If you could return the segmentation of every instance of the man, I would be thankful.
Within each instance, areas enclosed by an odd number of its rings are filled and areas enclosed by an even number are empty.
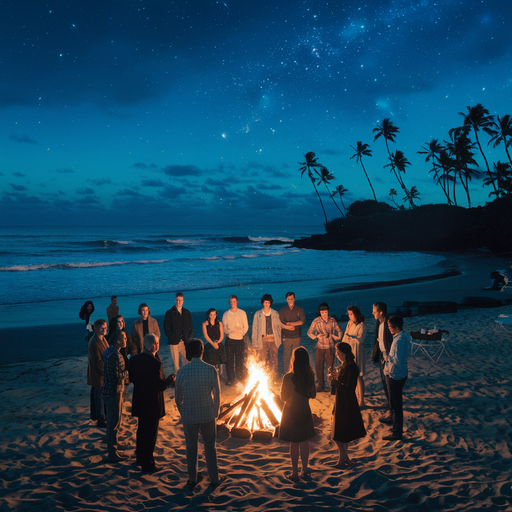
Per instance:
[[[143,340],[147,334],[153,334],[160,340],[160,330],[157,321],[152,317],[148,306],[146,303],[141,303],[138,309],[138,313],[140,316],[133,324],[130,340],[130,345],[127,350],[128,357],[131,357],[141,353],[143,349]]]
[[[199,339],[193,338],[186,344],[187,357],[191,363],[177,371],[175,397],[177,407],[182,417],[186,443],[188,478],[187,485],[191,491],[198,483],[198,435],[200,431],[204,443],[205,456],[209,477],[213,486],[219,486],[219,478],[216,449],[216,419],[219,413],[220,401],[220,387],[218,373],[214,367],[202,361],[204,349],[203,342]]]
[[[107,308],[106,312],[107,312],[108,321],[109,325],[112,318],[119,315],[119,307],[117,304],[117,297],[112,295],[111,299],[111,303]]]
[[[390,435],[383,437],[384,440],[401,440],[403,433],[403,408],[402,391],[408,376],[408,370],[407,361],[410,350],[411,335],[403,332],[403,318],[398,315],[390,315],[387,322],[390,331],[393,336],[393,340],[389,351],[385,357],[385,373],[390,405],[390,410],[392,417],[392,426]]]
[[[191,312],[183,307],[184,301],[184,297],[183,293],[177,292],[175,298],[175,306],[166,312],[164,320],[164,331],[167,337],[174,366],[176,372],[183,366],[188,363],[185,350],[186,344],[194,335]],[[181,357],[181,366],[180,363],[180,355]]]
[[[383,302],[376,302],[373,306],[372,313],[376,321],[374,346],[372,358],[372,361],[379,364],[381,379],[386,398],[386,409],[389,411],[390,409],[388,389],[384,372],[385,362],[385,357],[389,351],[392,341],[392,335],[389,330],[387,322],[387,305]],[[383,423],[392,423],[392,416],[390,412],[379,420]]]
[[[227,385],[231,386],[235,385],[235,379],[244,380],[246,375],[245,363],[246,351],[246,345],[244,341],[244,337],[248,330],[248,322],[246,312],[237,308],[238,300],[236,295],[231,295],[229,298],[230,309],[223,314],[222,321],[226,338],[225,344],[226,352],[226,371],[228,380]]]
[[[104,404],[101,392],[101,388],[103,381],[103,360],[102,358],[104,351],[108,349],[108,343],[105,337],[107,330],[107,322],[103,319],[99,319],[94,322],[93,326],[95,334],[89,341],[88,346],[88,357],[87,380],[87,384],[91,386],[90,401],[90,418],[97,421],[97,426],[101,428],[106,428]]]
[[[312,339],[316,339],[317,343],[315,349],[315,366],[317,381],[317,392],[327,391],[325,385],[324,364],[329,368],[333,367],[334,361],[334,349],[335,343],[341,339],[341,332],[335,319],[329,316],[329,307],[327,303],[321,303],[317,311],[318,317],[312,323],[307,334]]]
[[[160,418],[165,416],[164,390],[174,382],[174,373],[166,378],[164,374],[161,360],[158,354],[159,340],[154,334],[146,334],[143,341],[143,352],[129,359],[129,380],[134,384],[132,404],[132,416],[138,417],[138,425],[136,437],[136,463],[141,466],[143,472],[153,472],[158,470],[155,464],[153,453],[155,448]]]
[[[124,387],[126,376],[125,362],[120,350],[126,346],[127,338],[125,331],[117,331],[110,340],[110,346],[103,354],[103,384],[101,388],[102,396],[107,410],[106,429],[106,437],[108,453],[108,460],[112,462],[117,462],[126,459],[118,453],[117,437],[122,421],[122,410],[124,399]]]
[[[301,345],[301,326],[305,323],[306,319],[303,308],[295,304],[295,294],[292,292],[287,292],[286,297],[287,305],[280,309],[279,316],[282,323],[282,339],[283,351],[284,371],[285,375],[289,370],[290,363],[293,350]]]
[[[266,294],[261,297],[261,303],[264,308],[258,311],[254,314],[252,328],[252,348],[259,351],[260,360],[267,364],[273,377],[277,376],[278,368],[278,350],[281,343],[281,333],[282,325],[278,313],[271,308],[273,301],[271,294]]]

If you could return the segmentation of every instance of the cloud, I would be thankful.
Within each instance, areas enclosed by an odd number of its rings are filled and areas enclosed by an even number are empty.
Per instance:
[[[147,179],[146,180],[142,180],[141,183],[142,186],[151,187],[164,187],[164,183],[161,180]]]
[[[16,191],[20,192],[27,191],[28,189],[28,188],[22,185],[19,185],[11,183],[9,185]]]
[[[94,189],[90,188],[86,187],[88,188],[80,188],[76,190],[77,194],[84,195],[88,195],[95,194],[95,193]]]
[[[13,172],[13,176],[20,177],[26,177],[26,175],[20,172]]]
[[[19,143],[35,144],[39,143],[33,139],[32,139],[27,135],[20,135],[22,136],[15,135],[11,135],[9,138],[11,141]]]
[[[187,193],[187,189],[183,187],[178,187],[171,185],[166,185],[159,193],[160,197],[171,198],[175,198],[179,197],[179,196]]]
[[[195,176],[201,176],[204,172],[195,165],[169,165],[162,169],[165,174],[172,177]]]

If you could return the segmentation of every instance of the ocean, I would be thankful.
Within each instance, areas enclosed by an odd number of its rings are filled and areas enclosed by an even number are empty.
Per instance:
[[[318,251],[292,248],[286,245],[265,245],[266,240],[290,241],[322,231],[318,226],[223,226],[215,228],[198,226],[181,226],[81,227],[21,227],[0,229],[0,282],[3,292],[0,296],[0,305],[26,304],[67,299],[91,299],[113,295],[124,296],[207,289],[262,283],[303,282],[337,278],[367,280],[373,275],[409,271],[432,266],[442,260],[442,256],[418,253],[371,253],[363,251]]]

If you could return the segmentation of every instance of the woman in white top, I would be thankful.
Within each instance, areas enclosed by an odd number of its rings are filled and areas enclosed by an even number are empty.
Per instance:
[[[357,306],[352,305],[346,308],[349,319],[342,341],[349,344],[355,357],[355,361],[360,371],[356,391],[359,407],[364,407],[364,391],[365,389],[363,377],[365,372],[365,355],[364,342],[366,335],[366,327],[364,317],[360,310]]]

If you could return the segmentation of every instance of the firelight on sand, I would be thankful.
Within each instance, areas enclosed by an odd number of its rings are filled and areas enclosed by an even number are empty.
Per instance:
[[[275,400],[276,395],[269,385],[269,376],[263,364],[251,358],[248,367],[249,378],[242,395],[237,398],[230,404],[226,404],[218,419],[228,418],[222,425],[229,430],[232,436],[246,438],[253,436],[253,438],[271,438],[280,422],[282,414],[280,409]]]

